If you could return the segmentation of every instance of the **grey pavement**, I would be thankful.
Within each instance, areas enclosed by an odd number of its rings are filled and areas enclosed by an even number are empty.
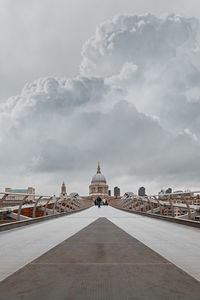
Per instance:
[[[94,221],[101,217],[105,217],[116,225],[141,242],[195,278],[200,281],[200,232],[199,228],[195,228],[165,221],[133,214],[110,207],[103,207],[99,209],[96,207],[92,207],[84,211],[71,215],[62,217],[58,219],[54,219],[39,223],[2,232],[0,232],[0,281],[1,281],[43,254],[73,235]]]
[[[104,300],[111,299],[115,300],[128,299],[200,299],[200,283],[188,274],[121,229],[106,218],[101,217],[92,223],[47,252],[4,280],[0,284],[0,300],[25,299],[29,300],[36,299],[89,299],[93,300],[98,299]]]

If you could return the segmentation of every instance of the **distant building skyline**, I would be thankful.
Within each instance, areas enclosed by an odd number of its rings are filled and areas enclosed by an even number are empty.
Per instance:
[[[114,196],[120,196],[120,188],[117,186],[115,186],[114,189]]]
[[[171,192],[172,194],[172,188],[167,188],[165,192],[170,194]]]
[[[140,187],[138,191],[138,195],[141,196],[145,196],[146,191],[145,193],[145,187]]]
[[[31,187],[30,187],[23,189],[16,189],[18,188],[13,189],[8,187],[6,189],[5,187],[5,192],[8,193],[13,193],[13,195],[9,195],[6,197],[6,201],[7,201],[14,204],[14,203],[18,204],[22,199],[23,201],[24,196],[22,195],[17,195],[20,194],[31,194],[31,196],[28,196],[27,201],[32,201],[34,200],[35,188]]]

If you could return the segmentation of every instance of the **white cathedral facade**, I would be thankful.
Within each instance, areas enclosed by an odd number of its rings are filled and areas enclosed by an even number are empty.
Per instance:
[[[108,190],[109,188],[107,184],[105,176],[101,173],[100,163],[98,161],[97,172],[92,178],[92,179],[91,183],[89,187],[89,195],[92,196],[96,196],[107,197],[108,195]]]

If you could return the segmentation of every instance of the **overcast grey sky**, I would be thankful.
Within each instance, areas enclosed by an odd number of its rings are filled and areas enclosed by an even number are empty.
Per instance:
[[[0,40],[1,44],[0,51],[0,100],[5,99],[9,96],[17,94],[27,81],[50,75],[57,76],[65,76],[70,77],[76,75],[81,59],[81,48],[85,40],[94,34],[95,29],[98,24],[107,19],[113,17],[117,14],[128,13],[138,14],[151,13],[158,15],[170,12],[180,13],[186,16],[200,16],[200,2],[196,0],[135,0],[41,0],[0,0]]]
[[[1,169],[0,186],[22,187],[28,185],[34,185],[39,192],[57,193],[61,182],[65,179],[68,190],[86,194],[98,160],[102,161],[102,170],[111,186],[120,185],[122,192],[131,191],[136,192],[139,185],[145,185],[148,192],[156,193],[161,186],[177,188],[199,187],[200,165],[200,117],[200,27],[199,23],[200,11],[200,1],[176,0],[172,1],[152,0],[41,0],[0,0],[0,97],[2,105],[0,109],[0,161]]]

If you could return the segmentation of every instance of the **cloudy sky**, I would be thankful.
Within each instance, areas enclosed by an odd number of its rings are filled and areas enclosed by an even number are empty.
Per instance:
[[[122,192],[131,191],[136,192],[139,186],[144,185],[149,193],[155,193],[162,187],[183,188],[198,188],[200,175],[200,25],[200,1],[176,0],[172,1],[146,0],[42,0],[0,0],[0,158],[1,171],[0,188],[7,186],[16,187],[34,186],[38,192],[49,193],[58,193],[61,182],[65,180],[69,192],[77,191],[81,194],[87,194],[90,181],[96,169],[97,161],[100,160],[103,172],[111,188],[116,185],[121,187]]]

